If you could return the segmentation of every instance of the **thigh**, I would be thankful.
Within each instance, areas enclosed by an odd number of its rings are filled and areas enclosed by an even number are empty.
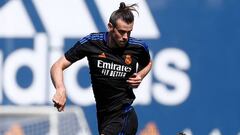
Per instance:
[[[133,107],[132,107],[127,111],[122,110],[121,115],[117,115],[117,117],[112,118],[104,128],[102,129],[101,134],[108,135],[135,135],[137,131],[138,125],[138,121],[136,113]]]
[[[138,127],[138,119],[135,111],[133,107],[132,109],[125,114],[125,117],[123,126],[122,133],[125,135],[135,135],[137,131]]]
[[[122,110],[119,110],[117,111],[105,113],[100,113],[102,114],[98,115],[98,122],[99,134],[104,135],[118,135],[118,133],[120,133],[122,129],[123,123],[123,114]]]
[[[135,111],[133,107],[131,105],[127,110],[123,110],[113,113],[110,115],[104,115],[106,116],[101,118],[104,118],[100,124],[99,122],[100,126],[99,127],[100,131],[99,131],[101,135],[103,134],[104,135],[135,135],[137,131],[138,125],[138,119]]]
[[[109,123],[106,127],[105,126],[101,132],[101,134],[106,135],[119,135],[120,132],[121,134],[122,127],[122,123],[119,121],[115,122],[113,122]]]

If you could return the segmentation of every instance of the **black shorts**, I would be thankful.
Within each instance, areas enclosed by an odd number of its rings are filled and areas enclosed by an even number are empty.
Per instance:
[[[99,134],[110,135],[135,135],[137,131],[138,125],[138,121],[136,113],[133,107],[129,105],[117,111],[107,112],[109,113],[104,113],[102,112],[97,114],[98,116],[98,126]]]

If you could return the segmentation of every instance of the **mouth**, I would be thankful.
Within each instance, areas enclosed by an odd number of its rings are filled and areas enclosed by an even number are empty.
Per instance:
[[[121,46],[122,45],[124,45],[128,42],[126,41],[120,41]]]
[[[123,41],[119,43],[122,45],[125,45],[125,42]]]
[[[122,47],[124,47],[126,44],[126,42],[122,41],[120,43],[119,41],[119,46]]]

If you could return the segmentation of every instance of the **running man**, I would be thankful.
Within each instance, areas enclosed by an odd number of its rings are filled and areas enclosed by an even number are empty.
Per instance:
[[[75,62],[85,57],[87,57],[89,64],[92,86],[96,104],[98,127],[99,134],[104,135],[135,135],[138,127],[138,119],[133,107],[131,105],[136,97],[133,92],[133,88],[137,88],[150,70],[152,65],[147,45],[142,41],[130,36],[134,23],[134,17],[133,12],[138,12],[135,8],[136,4],[126,6],[124,2],[121,2],[119,8],[111,14],[108,25],[108,31],[106,32],[92,33],[87,36],[82,38],[60,58],[52,65],[50,73],[53,84],[56,88],[56,92],[53,98],[54,105],[60,112],[63,111],[66,103],[66,90],[63,79],[63,71]]]

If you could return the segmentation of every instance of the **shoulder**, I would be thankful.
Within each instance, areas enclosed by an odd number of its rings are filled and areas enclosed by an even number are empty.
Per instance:
[[[130,37],[128,42],[130,46],[132,46],[142,48],[146,51],[148,51],[148,45],[142,40],[131,37]]]
[[[106,32],[100,32],[98,33],[92,33],[84,37],[79,40],[80,44],[83,44],[87,42],[94,41],[104,41],[105,39]]]

